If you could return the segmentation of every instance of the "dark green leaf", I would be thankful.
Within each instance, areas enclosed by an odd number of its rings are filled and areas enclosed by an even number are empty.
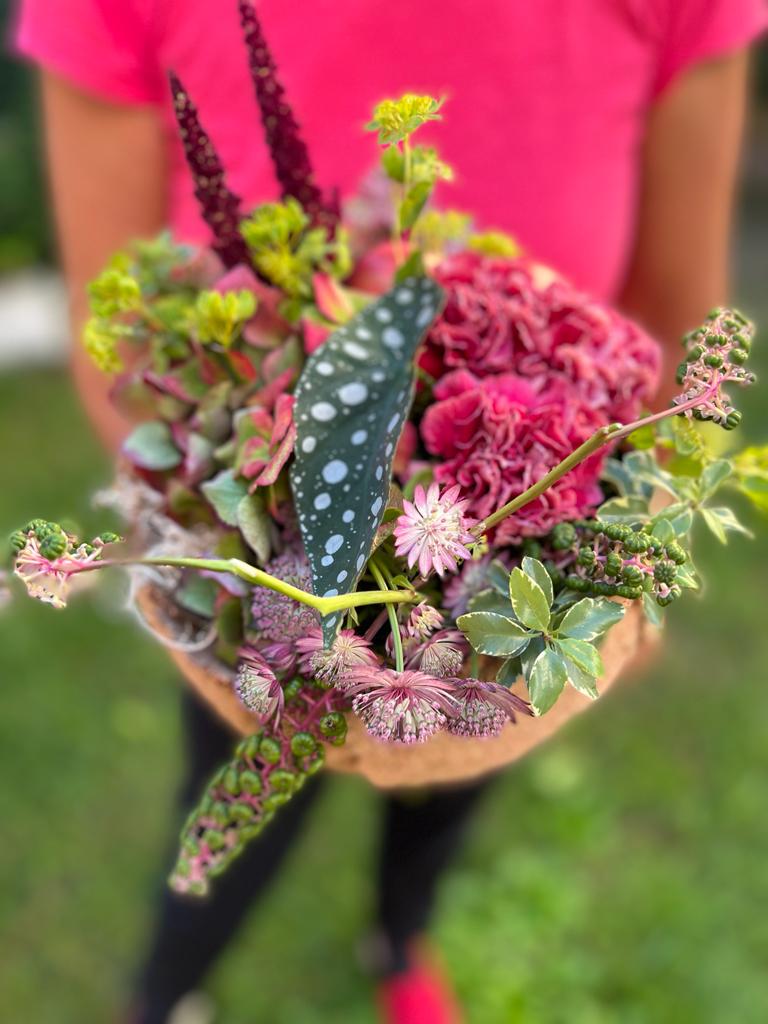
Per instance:
[[[523,625],[535,630],[546,631],[549,625],[550,613],[550,604],[544,592],[538,584],[520,568],[515,568],[509,576],[509,592],[512,605],[517,617]]]
[[[534,663],[528,683],[528,688],[530,699],[536,714],[541,715],[551,708],[564,688],[568,675],[564,659],[559,653],[548,646],[538,657]]]
[[[160,471],[172,469],[180,465],[183,457],[173,442],[170,428],[165,422],[152,421],[141,424],[135,428],[123,443],[123,451],[130,461],[141,468],[156,471]]]
[[[503,662],[496,675],[496,682],[508,688],[513,686],[522,673],[522,668],[519,657],[512,657]]]
[[[328,596],[352,592],[367,562],[387,503],[394,451],[411,403],[414,377],[413,358],[418,344],[442,303],[442,291],[430,278],[412,278],[394,288],[337,330],[307,361],[296,389],[294,415],[297,427],[296,455],[291,471],[291,483],[303,541],[312,568],[314,592]],[[330,643],[340,619],[333,615],[324,622],[325,640]]]
[[[510,657],[518,654],[528,645],[532,635],[511,619],[492,612],[472,612],[459,617],[456,624],[467,637],[473,648],[480,653],[498,657]]]
[[[651,531],[652,536],[661,544],[665,545],[674,541],[676,537],[675,531],[669,519],[665,518],[659,518],[654,521]]]
[[[223,470],[212,479],[202,484],[201,489],[205,496],[216,512],[220,520],[227,525],[238,526],[238,509],[241,501],[247,494],[247,484],[241,479],[236,477],[232,469]]]
[[[476,595],[469,602],[469,612],[484,611],[493,612],[509,618],[514,618],[514,613],[508,595],[502,597],[494,590],[486,590]]]
[[[624,607],[618,603],[605,598],[583,598],[567,611],[561,622],[558,630],[560,637],[568,637],[584,640],[593,640],[597,638],[622,619],[624,615]]]
[[[486,578],[489,585],[500,595],[509,601],[509,571],[500,560],[494,559],[489,565],[486,574]]]

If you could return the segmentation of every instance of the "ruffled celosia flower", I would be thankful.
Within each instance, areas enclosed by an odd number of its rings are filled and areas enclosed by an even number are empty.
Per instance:
[[[417,564],[421,575],[426,576],[435,571],[441,576],[447,571],[455,571],[459,560],[472,557],[466,545],[475,539],[469,531],[471,523],[464,514],[468,502],[459,498],[460,488],[454,485],[442,492],[437,483],[431,483],[427,491],[420,485],[416,487],[413,501],[403,500],[403,513],[398,517],[394,529],[397,555],[406,557],[410,568]]]
[[[425,639],[443,624],[443,616],[437,609],[430,605],[426,601],[422,601],[412,610],[405,626],[405,632],[406,636],[421,640]]]
[[[322,630],[315,628],[296,641],[295,646],[299,656],[299,667],[304,676],[313,677],[344,691],[356,683],[360,671],[369,671],[377,666],[378,660],[368,641],[348,629],[343,629],[339,631],[329,649],[323,649]]]
[[[295,640],[317,626],[318,618],[316,611],[287,596],[268,589],[259,587],[254,589],[252,601],[252,624],[260,639],[277,642]],[[303,554],[293,550],[287,550],[267,563],[265,571],[281,580],[308,592],[312,590],[312,580],[309,565]]]
[[[239,653],[240,657],[234,684],[235,693],[245,708],[265,720],[269,719],[275,714],[279,715],[285,702],[282,688],[272,669],[261,654],[254,648],[248,646],[240,649]]]
[[[73,550],[65,550],[57,557],[46,557],[40,550],[40,542],[34,534],[30,534],[15,559],[14,574],[22,580],[30,596],[58,608],[65,608],[72,579],[72,577],[81,572],[89,570],[101,558],[103,543],[99,543],[98,539],[91,544],[82,544]]]
[[[420,429],[427,450],[441,459],[434,469],[436,481],[450,487],[459,487],[471,515],[481,520],[536,482],[602,425],[602,417],[562,382],[537,395],[529,383],[510,373],[479,378],[462,369],[441,378],[434,390],[435,403],[425,412]],[[576,467],[539,497],[502,522],[494,536],[499,547],[525,536],[545,535],[557,522],[587,517],[602,500],[599,480],[603,456],[599,453]]]
[[[573,287],[570,283],[528,260],[491,257],[475,252],[461,252],[446,259],[436,268],[435,277],[446,291],[446,307],[430,331],[421,364],[435,378],[454,369],[468,369],[478,377],[512,371],[529,380],[536,391],[544,390],[559,378],[568,382],[581,397],[608,420],[633,420],[655,392],[660,365],[660,347],[636,325]]]
[[[470,678],[471,679],[455,679],[455,695],[460,705],[459,712],[448,720],[447,727],[450,732],[456,735],[471,737],[488,737],[497,735],[508,721],[515,722],[517,713],[532,715],[529,704],[502,685]]]
[[[442,678],[447,677],[455,677],[461,670],[467,648],[465,637],[458,629],[443,629],[421,640],[412,639],[405,644],[405,663],[407,669],[415,669],[430,675]]]
[[[389,742],[409,743],[422,742],[444,727],[449,717],[456,712],[458,706],[453,696],[453,685],[446,680],[434,678],[422,672],[409,670],[399,673],[389,668],[360,673],[357,683],[348,691],[353,697],[353,709],[363,721],[368,731],[377,738]]]

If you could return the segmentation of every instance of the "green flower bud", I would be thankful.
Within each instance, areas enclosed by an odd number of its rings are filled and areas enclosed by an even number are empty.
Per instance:
[[[604,567],[606,575],[614,577],[619,575],[623,568],[623,560],[619,554],[615,552],[611,552],[607,555]]]
[[[258,753],[261,759],[269,764],[276,764],[280,761],[282,753],[281,743],[270,736],[266,736],[261,739],[258,748]]]
[[[689,363],[698,361],[703,355],[705,350],[703,346],[697,345],[689,351],[686,357],[686,361]]]
[[[742,365],[748,361],[748,354],[742,348],[733,348],[728,355],[729,362],[738,365]]]
[[[240,742],[236,748],[236,754],[240,759],[253,761],[257,759],[259,752],[259,747],[263,732],[258,732],[246,738]]]
[[[291,798],[291,794],[283,792],[273,792],[263,800],[262,805],[265,811],[269,812],[273,812],[288,802]]]
[[[574,591],[583,593],[591,589],[591,585],[589,581],[582,578],[574,573],[567,576],[565,583],[566,587]]]
[[[325,751],[323,747],[319,747],[314,757],[307,762],[304,770],[305,774],[302,783],[304,779],[315,774],[324,767],[325,759]],[[330,742],[332,745],[339,746],[343,745],[346,737],[346,727],[344,733],[338,736],[331,738]]]
[[[207,844],[210,849],[215,852],[223,849],[226,845],[226,841],[221,832],[208,829],[203,833],[202,840],[203,843]]]
[[[572,523],[560,523],[554,527],[551,534],[552,540],[552,547],[556,550],[566,550],[572,546],[576,540],[577,535],[575,527]]]
[[[291,751],[295,757],[300,758],[310,756],[314,753],[317,747],[317,743],[313,736],[307,732],[297,732],[291,739]]]
[[[617,591],[617,586],[604,581],[596,581],[593,585],[594,593],[600,596],[613,596]]]
[[[671,584],[675,580],[677,572],[677,566],[672,562],[658,562],[654,568],[654,578],[661,583]]]
[[[523,541],[522,550],[524,555],[533,558],[540,559],[542,551],[542,548],[540,543],[532,538],[527,538]]]
[[[295,700],[299,697],[304,686],[304,681],[300,678],[297,677],[293,679],[283,687],[284,696],[287,703]]]
[[[685,379],[687,372],[687,363],[680,363],[677,368],[675,377],[677,385],[682,385]]]
[[[9,542],[12,551],[17,552],[21,551],[26,546],[27,540],[27,535],[21,530],[16,530],[10,535]]]
[[[645,575],[639,567],[634,565],[625,565],[622,569],[622,578],[626,584],[633,586],[641,584]]]
[[[254,808],[247,804],[243,803],[234,803],[229,805],[228,810],[228,821],[234,824],[247,824],[254,818],[255,814]]]
[[[577,560],[578,564],[586,568],[592,567],[596,561],[596,556],[594,551],[592,548],[584,546],[579,549]]]
[[[742,414],[738,410],[734,410],[727,415],[724,425],[727,430],[734,429],[739,426],[742,420]]]
[[[668,558],[677,564],[680,565],[687,561],[687,555],[684,549],[679,545],[673,542],[666,546],[665,552]]]
[[[723,357],[716,353],[710,353],[704,357],[703,363],[709,367],[720,368],[723,364]]]
[[[120,542],[122,539],[122,537],[115,533],[110,531],[106,531],[101,533],[99,538],[104,545]]]
[[[617,586],[617,595],[627,599],[638,599],[642,594],[642,588],[638,587],[634,587],[624,584]]]
[[[214,802],[209,815],[219,827],[225,827],[229,820],[229,804],[223,801],[219,800]]]
[[[241,791],[241,787],[239,773],[236,767],[230,765],[227,769],[223,777],[221,784],[228,794],[238,796]]]

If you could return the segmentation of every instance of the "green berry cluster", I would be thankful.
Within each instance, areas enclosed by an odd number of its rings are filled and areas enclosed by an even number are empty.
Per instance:
[[[77,553],[78,557],[88,556],[108,544],[119,542],[122,538],[117,534],[105,531],[91,542],[80,542],[73,534],[69,533],[58,523],[37,518],[29,521],[25,526],[11,534],[9,540],[12,553],[16,555],[26,547],[31,537],[36,540],[39,552],[44,558],[53,561],[67,554]]]
[[[242,740],[236,748],[233,759],[214,775],[202,800],[189,817],[182,832],[180,852],[170,882],[176,890],[199,895],[207,893],[210,879],[222,873],[252,839],[256,838],[283,804],[287,803],[324,764],[325,756],[324,744],[341,745],[345,740],[347,725],[345,716],[338,708],[339,695],[296,678],[285,686],[285,708],[280,721]]]
[[[666,606],[680,596],[681,589],[677,580],[679,567],[687,561],[687,554],[677,542],[662,543],[640,524],[633,527],[625,524],[601,522],[597,520],[581,520],[557,525],[544,543],[551,556],[546,563],[555,580],[562,587],[591,596],[617,596],[629,599],[638,599],[645,593],[652,595],[660,606]]]

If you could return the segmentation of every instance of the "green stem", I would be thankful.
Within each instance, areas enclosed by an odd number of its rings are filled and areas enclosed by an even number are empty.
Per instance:
[[[362,591],[330,597],[316,596],[277,578],[239,559],[168,558],[160,556],[151,558],[94,563],[94,567],[101,565],[125,565],[138,564],[197,569],[232,574],[255,586],[262,586],[285,595],[326,615],[356,607],[375,604],[413,603],[419,599],[414,592],[399,590]]]
[[[404,668],[404,659],[401,634],[396,609],[389,603],[387,609],[392,635],[396,672],[403,672]],[[369,563],[369,569],[377,583],[382,590],[388,590],[388,584],[385,578],[384,573],[374,559],[371,559]]]

